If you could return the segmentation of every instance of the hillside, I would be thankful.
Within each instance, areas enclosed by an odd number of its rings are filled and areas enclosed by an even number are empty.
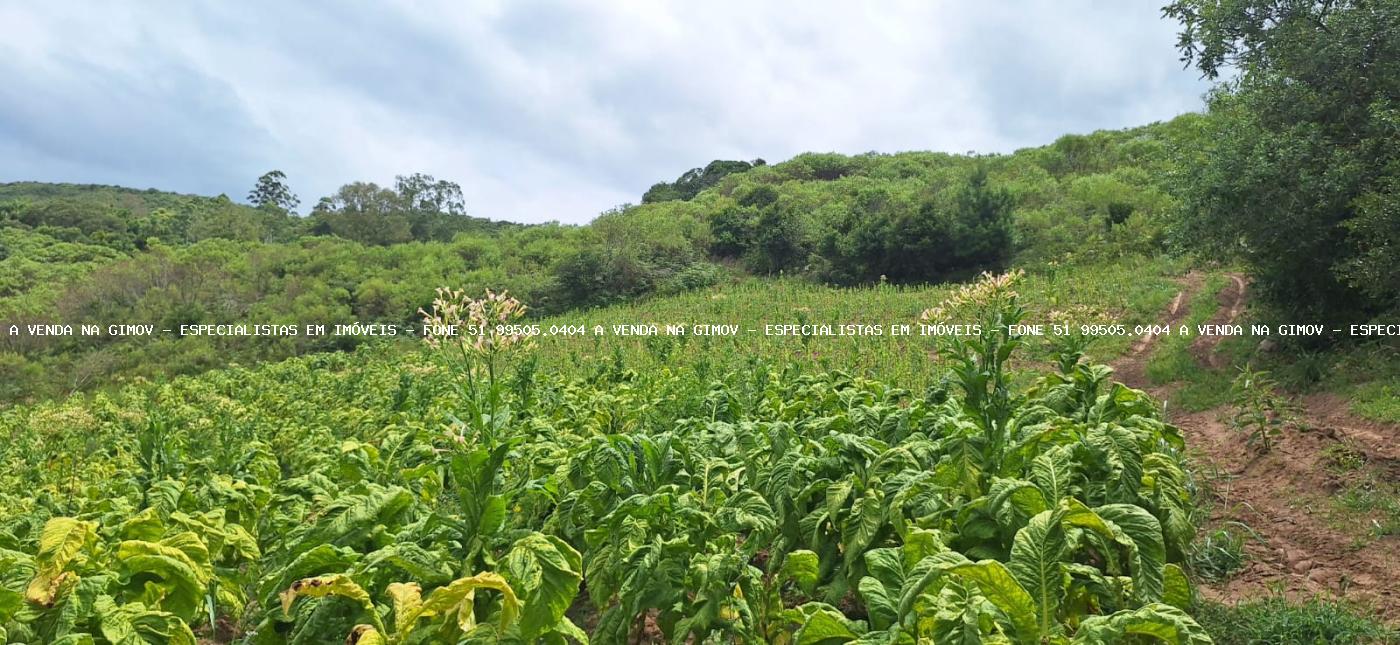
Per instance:
[[[1061,138],[1053,144],[1002,156],[973,157],[935,153],[846,155],[808,154],[703,181],[703,190],[653,194],[645,203],[604,213],[587,226],[509,225],[468,217],[448,198],[432,202],[451,212],[407,206],[410,187],[442,183],[402,177],[397,191],[350,183],[304,218],[277,208],[253,208],[224,199],[91,186],[11,184],[0,187],[0,328],[35,323],[151,324],[160,329],[228,322],[413,323],[438,286],[507,289],[544,315],[778,274],[838,285],[940,282],[1012,265],[1036,271],[1162,254],[1174,199],[1163,182],[1200,125],[1196,114],[1164,124]],[[11,400],[58,395],[132,377],[196,373],[231,361],[252,362],[355,346],[360,339],[297,339],[253,344],[196,338],[0,337],[0,397]],[[397,228],[416,240],[387,243],[368,234]]]

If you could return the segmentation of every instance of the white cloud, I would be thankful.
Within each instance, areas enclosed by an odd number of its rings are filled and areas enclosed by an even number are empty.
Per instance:
[[[306,205],[352,179],[389,183],[395,174],[422,171],[461,183],[472,214],[502,219],[581,222],[622,201],[635,201],[649,185],[716,158],[783,160],[801,151],[1006,150],[1048,142],[1064,132],[1130,126],[1198,108],[1204,85],[1176,62],[1173,26],[1147,3],[1029,1],[1013,3],[681,2],[441,2],[387,5],[282,3],[97,5],[59,2],[0,6],[7,37],[0,45],[0,150],[0,181],[24,179],[116,183],[242,196],[257,175],[275,166],[287,172]]]

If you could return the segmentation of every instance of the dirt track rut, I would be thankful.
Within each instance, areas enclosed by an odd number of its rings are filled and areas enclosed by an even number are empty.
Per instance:
[[[1365,468],[1380,469],[1382,476],[1400,474],[1400,427],[1360,420],[1347,413],[1345,401],[1324,394],[1301,398],[1300,428],[1289,428],[1271,451],[1259,455],[1225,420],[1228,408],[1171,415],[1171,422],[1182,428],[1200,480],[1208,482],[1215,498],[1213,522],[1241,521],[1260,536],[1245,547],[1250,557],[1245,569],[1223,583],[1207,585],[1201,591],[1207,598],[1229,602],[1281,592],[1298,599],[1320,594],[1352,598],[1375,608],[1389,622],[1400,620],[1400,538],[1370,536],[1366,526],[1350,526],[1337,519],[1332,498],[1344,484],[1326,455],[1339,444],[1358,457]],[[1115,364],[1118,380],[1168,401],[1174,387],[1149,383],[1144,369],[1159,339],[1145,337]],[[1243,314],[1247,299],[1247,282],[1243,276],[1230,274],[1211,324],[1234,323]],[[1204,276],[1195,272],[1180,279],[1182,287],[1162,321],[1176,325],[1188,315],[1187,305],[1205,284]],[[1232,369],[1216,349],[1223,337],[1200,337],[1191,344],[1191,352],[1201,366],[1211,369]]]

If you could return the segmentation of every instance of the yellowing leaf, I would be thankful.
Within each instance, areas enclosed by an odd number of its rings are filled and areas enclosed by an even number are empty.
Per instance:
[[[51,607],[67,584],[77,578],[76,574],[69,572],[60,572],[56,576],[41,572],[32,579],[25,592],[26,601],[45,607]]]
[[[1164,568],[1164,588],[1163,599],[1165,603],[1181,609],[1189,609],[1193,603],[1193,594],[1190,583],[1182,569],[1177,564],[1167,563]]]
[[[388,642],[382,633],[377,630],[373,625],[361,624],[354,627],[345,642],[349,645],[387,645]]]
[[[958,565],[951,567],[949,573],[974,581],[983,594],[1007,616],[1015,627],[1018,637],[1029,642],[1040,638],[1034,601],[1030,595],[1016,580],[1006,566],[996,560],[983,560],[978,562]]]
[[[373,614],[373,605],[368,593],[350,578],[342,574],[307,578],[296,582],[280,594],[283,613],[291,616],[291,606],[297,597],[307,597],[316,598],[330,596],[342,597],[355,601]]]
[[[395,617],[395,631],[401,637],[412,629],[413,623],[422,604],[421,587],[416,583],[390,583],[386,589],[392,599]]]
[[[39,549],[35,559],[38,570],[56,573],[61,572],[76,557],[93,533],[95,526],[91,523],[67,517],[57,517],[49,520],[45,525],[40,536]]]
[[[459,626],[465,633],[475,626],[473,613],[476,589],[492,589],[502,593],[502,607],[498,626],[501,630],[507,628],[515,622],[519,615],[521,608],[520,602],[512,588],[499,574],[487,572],[468,577],[460,578],[445,586],[433,590],[422,604],[414,618],[414,622],[421,617],[457,615]]]

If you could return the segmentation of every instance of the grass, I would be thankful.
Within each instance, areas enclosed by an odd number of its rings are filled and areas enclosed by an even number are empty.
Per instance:
[[[1247,533],[1254,534],[1246,525],[1235,522],[1205,534],[1194,543],[1188,556],[1188,562],[1194,574],[1202,579],[1214,582],[1226,580],[1242,569],[1247,559],[1244,547]]]
[[[1211,319],[1219,308],[1218,295],[1228,284],[1229,278],[1223,274],[1213,274],[1206,279],[1202,287],[1186,304],[1188,313],[1178,324],[1187,326],[1188,335],[1174,334],[1162,337],[1149,360],[1145,370],[1149,379],[1158,384],[1182,383],[1182,387],[1171,396],[1171,404],[1186,411],[1195,412],[1219,406],[1227,401],[1232,374],[1224,370],[1216,371],[1200,364],[1190,348],[1197,338],[1197,325],[1204,324]],[[1220,344],[1220,351],[1226,351],[1231,339]]]
[[[1366,419],[1387,423],[1400,424],[1400,344],[1392,339],[1326,351],[1283,353],[1270,361],[1270,368],[1288,389],[1300,391],[1322,391],[1335,393],[1349,399],[1351,412]]]
[[[743,367],[754,359],[776,364],[795,363],[812,366],[813,370],[838,369],[914,389],[926,387],[941,375],[934,356],[935,338],[916,335],[921,312],[937,305],[950,293],[952,285],[832,288],[797,279],[755,280],[539,320],[540,325],[602,325],[609,333],[539,338],[539,359],[567,371],[588,372],[616,358],[633,370],[674,369],[676,365],[718,372]],[[1064,268],[1028,274],[1018,291],[1029,314],[1027,322],[1049,324],[1052,318],[1086,324],[1121,323],[1128,327],[1156,322],[1178,289],[1172,278],[1185,270],[1180,260],[1129,258],[1114,262],[1075,269]],[[766,336],[764,324],[910,324],[915,335],[864,337]],[[630,323],[702,325],[738,325],[738,336],[614,336],[610,325]],[[1040,370],[1051,357],[1051,337],[1030,337],[1016,368]],[[1134,340],[1132,336],[1101,336],[1089,348],[1089,358],[1103,363],[1126,352]]]
[[[1224,581],[1246,566],[1245,537],[1228,529],[1214,529],[1195,543],[1190,553],[1191,570],[1202,578],[1212,582]]]
[[[1336,523],[1340,526],[1351,527],[1364,526],[1372,539],[1400,535],[1400,485],[1385,475],[1369,467],[1361,453],[1338,442],[1327,448],[1324,454],[1329,470],[1341,483],[1341,491],[1332,497],[1337,512]]]
[[[1318,351],[1308,351],[1289,347],[1284,339],[1273,339],[1286,344],[1274,353],[1260,353],[1259,346],[1264,338],[1247,335],[1224,337],[1214,349],[1224,367],[1211,370],[1192,353],[1191,346],[1197,337],[1196,326],[1210,320],[1219,309],[1218,295],[1228,284],[1228,277],[1221,272],[1208,276],[1201,289],[1187,302],[1188,313],[1180,323],[1187,326],[1191,334],[1162,337],[1146,365],[1146,374],[1156,384],[1178,384],[1171,397],[1171,405],[1189,412],[1208,410],[1228,403],[1231,382],[1239,367],[1252,364],[1273,373],[1284,390],[1296,393],[1315,391],[1332,392],[1347,398],[1352,412],[1366,419],[1389,423],[1400,423],[1400,345],[1391,339]],[[1236,322],[1247,328],[1251,321],[1243,319]]]
[[[1231,605],[1206,601],[1196,608],[1195,616],[1213,637],[1217,645],[1334,644],[1400,643],[1400,634],[1384,626],[1363,608],[1334,600],[1315,598],[1299,603],[1292,603],[1279,595]]]
[[[1400,385],[1377,381],[1356,387],[1351,394],[1351,410],[1362,417],[1388,423],[1400,423]]]

